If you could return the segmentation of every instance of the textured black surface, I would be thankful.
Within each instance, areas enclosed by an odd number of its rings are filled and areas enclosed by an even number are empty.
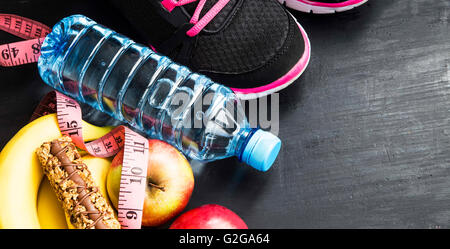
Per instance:
[[[449,26],[450,4],[448,0],[422,0],[408,1],[372,0],[369,4],[346,13],[325,16],[294,13],[310,36],[312,47],[312,58],[309,68],[299,80],[281,93],[280,136],[283,142],[282,152],[272,170],[266,173],[259,173],[233,159],[225,160],[204,166],[193,164],[196,180],[195,190],[187,209],[209,203],[221,204],[235,211],[253,228],[424,228],[449,227],[450,221],[450,68],[450,31]],[[1,147],[26,123],[33,109],[45,92],[49,90],[40,80],[35,64],[12,68],[0,68],[2,87],[0,94],[0,143]],[[133,32],[96,0],[91,5],[59,1],[58,11],[39,8],[35,1],[1,1],[0,12],[16,13],[51,24],[71,13],[81,12],[133,37]],[[0,31],[0,41],[5,42],[18,40]]]

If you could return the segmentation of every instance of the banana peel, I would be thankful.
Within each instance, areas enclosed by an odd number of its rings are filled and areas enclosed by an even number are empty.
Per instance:
[[[61,137],[58,125],[56,114],[51,114],[38,118],[21,129],[7,144],[0,153],[0,228],[16,229],[36,229],[41,228],[41,223],[38,211],[38,206],[41,205],[41,211],[52,205],[48,190],[44,183],[41,190],[44,191],[41,195],[47,196],[38,202],[38,195],[41,183],[43,179],[43,173],[35,151],[43,142],[52,140]],[[98,127],[83,121],[83,135],[86,141],[94,140],[106,134],[111,131],[114,127]],[[55,222],[48,221],[48,223],[43,222],[43,227],[48,227],[50,223],[55,227],[62,227],[61,221]],[[45,217],[49,217],[50,213],[47,213]]]

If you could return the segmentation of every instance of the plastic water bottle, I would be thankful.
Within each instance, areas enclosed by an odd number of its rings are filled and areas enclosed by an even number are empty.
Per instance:
[[[213,82],[208,78],[192,72],[187,68],[173,62],[168,58],[156,53],[148,47],[135,43],[130,39],[107,28],[82,15],[75,15],[63,19],[53,27],[52,31],[46,38],[42,45],[38,66],[41,77],[49,85],[59,91],[127,123],[151,137],[166,141],[179,149],[187,156],[193,159],[205,162],[236,156],[242,161],[261,171],[267,171],[276,159],[281,146],[279,138],[268,132],[250,127],[237,98],[229,88]]]

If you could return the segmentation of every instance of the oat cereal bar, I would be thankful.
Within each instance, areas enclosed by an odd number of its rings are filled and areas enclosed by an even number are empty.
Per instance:
[[[91,173],[83,162],[81,157],[70,137],[64,136],[64,137],[48,142],[43,143],[36,152],[44,172],[64,209],[74,227],[78,229],[120,229],[120,224],[114,215],[114,211],[95,185]]]

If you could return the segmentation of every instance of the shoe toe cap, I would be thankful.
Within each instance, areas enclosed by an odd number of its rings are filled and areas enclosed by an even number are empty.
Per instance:
[[[256,1],[247,1],[239,13],[243,16],[241,20],[235,20],[222,33],[211,36],[203,36],[199,38],[192,62],[196,71],[207,75],[216,81],[232,88],[246,89],[260,87],[274,82],[289,73],[309,51],[309,41],[301,27],[292,16],[280,5],[274,1],[254,0]],[[254,8],[261,5],[265,7],[258,10],[248,11],[249,8]],[[210,40],[217,39],[217,41]]]

